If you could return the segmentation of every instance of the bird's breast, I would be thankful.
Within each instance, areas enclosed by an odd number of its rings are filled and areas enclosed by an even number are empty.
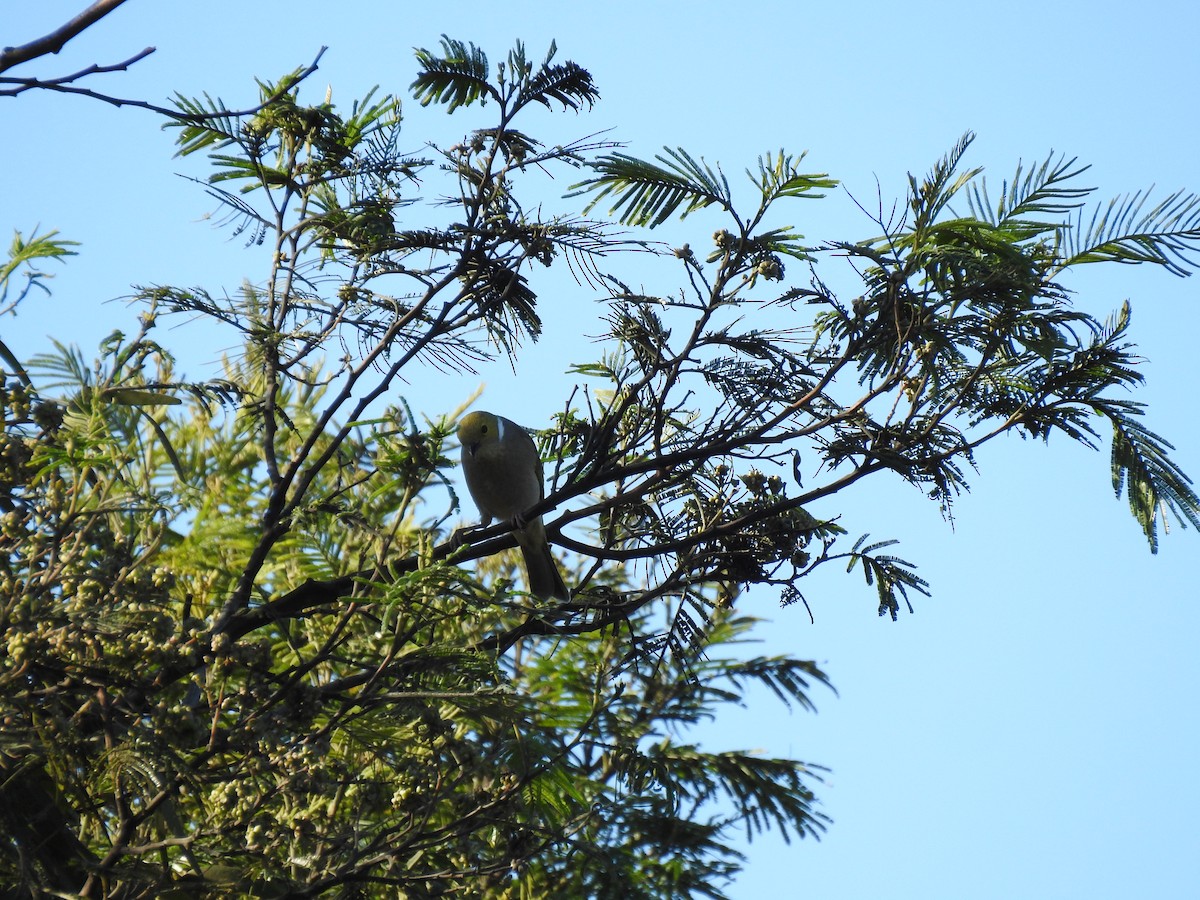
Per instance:
[[[509,520],[528,509],[541,499],[541,485],[538,473],[524,470],[522,466],[515,466],[500,453],[490,452],[490,448],[481,448],[474,456],[473,465],[467,468],[467,485],[481,511],[498,520]]]

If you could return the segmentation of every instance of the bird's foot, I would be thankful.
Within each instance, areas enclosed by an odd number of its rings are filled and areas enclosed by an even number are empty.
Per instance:
[[[458,550],[463,546],[468,543],[468,538],[472,533],[480,531],[487,527],[484,523],[462,526],[460,526],[454,529],[449,538],[449,540],[454,550]]]

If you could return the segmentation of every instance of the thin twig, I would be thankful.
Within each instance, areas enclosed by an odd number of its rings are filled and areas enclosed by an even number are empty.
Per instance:
[[[223,110],[201,113],[184,112],[141,100],[114,97],[77,85],[72,82],[89,75],[123,71],[156,50],[152,46],[120,63],[107,66],[93,65],[70,75],[55,79],[17,78],[0,77],[0,85],[16,85],[10,88],[0,88],[0,96],[13,96],[37,88],[88,97],[119,107],[127,106],[151,111],[181,122],[191,123],[220,118],[239,118],[254,115],[280,98],[318,69],[320,60],[328,47],[322,46],[311,63],[293,78],[284,80],[272,95],[253,107],[238,111]]]

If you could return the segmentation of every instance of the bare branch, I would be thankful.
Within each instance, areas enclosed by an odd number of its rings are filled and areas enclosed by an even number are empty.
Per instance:
[[[156,48],[149,47],[121,62],[108,65],[93,64],[72,74],[51,79],[0,77],[0,84],[13,85],[0,91],[0,96],[14,96],[32,89],[44,89],[67,93],[75,93],[103,100],[118,106],[125,105],[146,105],[139,101],[118,100],[74,85],[76,81],[92,75],[126,71],[133,65],[153,53]]]
[[[149,47],[122,62],[106,66],[92,65],[69,75],[53,79],[22,78],[0,77],[0,85],[13,85],[0,89],[0,96],[15,96],[29,90],[40,89],[89,97],[117,107],[130,107],[144,109],[183,122],[197,122],[205,120],[226,117],[238,118],[253,115],[267,107],[308,77],[318,69],[320,60],[328,47],[322,46],[310,64],[293,78],[284,81],[272,95],[253,107],[241,110],[220,110],[204,113],[187,113],[141,100],[115,97],[73,83],[87,76],[127,70],[132,65],[154,52],[155,48]]]
[[[13,67],[43,56],[60,52],[68,42],[125,2],[125,0],[97,0],[92,5],[51,33],[22,45],[15,47],[6,47],[0,50],[0,73]]]

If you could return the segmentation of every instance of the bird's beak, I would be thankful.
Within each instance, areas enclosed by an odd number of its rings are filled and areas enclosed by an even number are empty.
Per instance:
[[[475,456],[480,445],[480,442],[474,442],[467,445],[466,444],[466,448],[473,458]]]

